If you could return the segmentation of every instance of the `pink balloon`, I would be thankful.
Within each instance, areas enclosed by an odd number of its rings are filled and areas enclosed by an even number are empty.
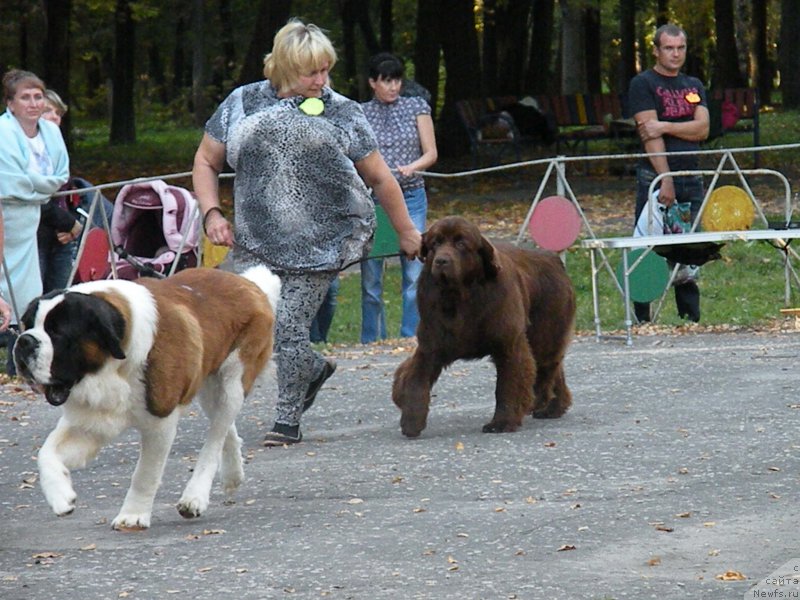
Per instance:
[[[529,224],[529,232],[534,242],[542,248],[556,252],[564,250],[573,244],[579,235],[582,223],[580,215],[573,203],[563,196],[550,196],[539,201],[531,217]]]

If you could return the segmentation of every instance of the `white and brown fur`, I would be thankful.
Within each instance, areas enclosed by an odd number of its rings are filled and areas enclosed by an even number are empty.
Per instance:
[[[33,300],[22,320],[23,331],[13,351],[19,374],[43,389],[50,403],[63,406],[63,414],[37,455],[41,482],[45,497],[57,516],[71,513],[77,505],[69,470],[86,466],[103,447],[131,426],[141,433],[141,449],[130,487],[120,511],[111,524],[116,529],[149,528],[153,503],[182,412],[196,395],[211,423],[192,475],[176,508],[186,518],[201,516],[208,508],[211,483],[218,469],[225,494],[232,494],[243,481],[241,442],[234,423],[246,397],[271,357],[275,308],[280,294],[280,279],[264,267],[256,267],[240,276],[213,269],[188,269],[164,280],[141,279],[137,282],[110,280],[89,282]]]

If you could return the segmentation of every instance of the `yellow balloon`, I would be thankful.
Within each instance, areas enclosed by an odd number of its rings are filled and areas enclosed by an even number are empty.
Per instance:
[[[712,192],[704,209],[701,221],[703,230],[712,232],[721,231],[737,231],[750,229],[755,217],[755,212],[753,202],[747,193],[739,187],[729,185],[719,187]]]
[[[216,246],[209,241],[207,237],[203,236],[203,247],[202,266],[212,268],[217,266],[223,262],[227,255],[229,248],[225,246]]]

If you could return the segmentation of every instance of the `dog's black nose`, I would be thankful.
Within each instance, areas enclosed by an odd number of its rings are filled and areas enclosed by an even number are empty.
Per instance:
[[[31,358],[35,356],[40,344],[38,339],[30,335],[22,334],[17,339],[12,352],[14,360],[18,368],[22,367],[22,371],[26,371],[27,364]]]
[[[434,263],[437,267],[441,267],[449,264],[451,260],[447,257],[443,257],[439,256],[435,258]]]

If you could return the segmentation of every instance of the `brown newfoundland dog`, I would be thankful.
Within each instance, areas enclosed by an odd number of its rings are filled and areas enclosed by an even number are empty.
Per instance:
[[[407,437],[417,437],[426,426],[431,389],[444,368],[459,359],[476,359],[490,355],[497,369],[495,414],[483,428],[483,432],[513,432],[521,426],[524,415],[530,413],[537,418],[558,418],[571,406],[571,395],[565,381],[563,359],[573,332],[575,309],[574,290],[559,256],[549,251],[523,249],[507,244],[491,244],[475,225],[461,217],[447,217],[434,223],[423,236],[422,255],[425,264],[418,282],[417,300],[421,317],[417,330],[418,346],[413,355],[401,364],[395,374],[393,386],[393,401],[402,410],[401,431]]]

